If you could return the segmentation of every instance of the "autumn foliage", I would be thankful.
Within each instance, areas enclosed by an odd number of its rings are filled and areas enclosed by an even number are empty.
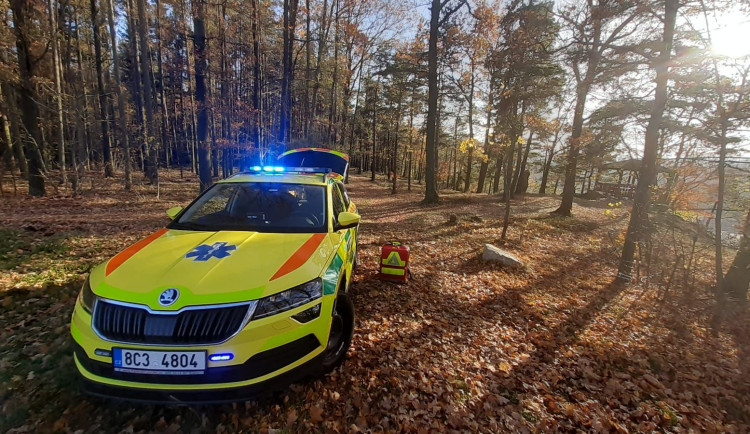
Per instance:
[[[87,269],[168,222],[162,210],[186,202],[198,191],[195,179],[179,180],[176,172],[162,173],[162,199],[157,201],[147,185],[123,194],[116,180],[102,182],[79,198],[12,199],[1,204],[0,299],[0,430],[18,432],[150,432],[350,432],[367,431],[443,432],[451,430],[487,432],[528,431],[746,431],[750,422],[747,365],[743,363],[750,347],[742,327],[747,317],[731,322],[734,326],[719,330],[710,330],[710,298],[705,291],[711,261],[695,264],[693,295],[676,283],[665,297],[662,285],[646,284],[623,287],[611,285],[627,214],[623,209],[611,210],[606,201],[577,201],[574,219],[548,216],[557,204],[554,198],[530,196],[514,201],[513,229],[504,245],[527,263],[525,269],[506,269],[480,261],[482,244],[498,242],[502,224],[499,198],[445,193],[441,206],[420,206],[421,192],[391,196],[384,181],[373,184],[353,175],[349,189],[362,211],[360,266],[351,287],[358,316],[352,348],[343,366],[326,377],[297,384],[257,401],[216,406],[184,407],[124,404],[82,395],[76,378],[68,323],[77,293]],[[402,241],[411,247],[414,278],[405,286],[376,280],[378,250],[385,241]],[[697,257],[708,255],[700,239]]]

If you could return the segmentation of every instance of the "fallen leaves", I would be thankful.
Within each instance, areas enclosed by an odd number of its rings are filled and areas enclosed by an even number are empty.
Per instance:
[[[747,380],[739,363],[739,344],[725,332],[714,338],[707,330],[704,308],[661,304],[656,291],[641,286],[619,291],[609,286],[616,259],[607,246],[608,231],[620,232],[623,223],[606,217],[599,208],[576,207],[574,219],[551,218],[545,214],[557,204],[553,198],[531,197],[515,202],[508,248],[530,265],[516,272],[476,261],[481,245],[499,239],[502,204],[490,196],[445,194],[442,206],[422,207],[418,193],[383,194],[382,187],[352,176],[351,195],[363,213],[360,242],[361,268],[354,274],[351,289],[357,311],[357,327],[350,352],[343,366],[326,377],[294,385],[266,400],[229,405],[182,408],[123,405],[84,396],[77,390],[67,325],[85,269],[167,222],[162,209],[187,201],[192,193],[179,192],[174,174],[164,173],[164,203],[125,195],[123,206],[103,193],[98,197],[44,199],[13,203],[14,212],[3,214],[1,223],[24,243],[8,246],[7,272],[0,273],[0,329],[0,430],[40,431],[187,432],[413,432],[476,431],[485,432],[574,431],[619,432],[649,430],[746,431],[750,420]],[[414,278],[407,286],[375,280],[379,245],[386,241],[403,241],[411,247]],[[450,213],[457,216],[457,225],[445,225]]]
[[[310,422],[315,423],[319,423],[323,421],[323,409],[314,405],[310,407]]]

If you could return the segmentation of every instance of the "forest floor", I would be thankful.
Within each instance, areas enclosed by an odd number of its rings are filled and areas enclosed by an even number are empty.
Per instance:
[[[41,198],[6,195],[0,201],[0,432],[324,432],[565,431],[750,431],[750,374],[747,361],[750,347],[744,330],[749,318],[740,315],[742,327],[710,329],[711,297],[705,284],[688,295],[644,285],[612,286],[627,211],[604,200],[577,200],[572,219],[549,216],[560,199],[531,195],[512,201],[512,224],[505,247],[527,263],[523,269],[508,269],[481,261],[483,243],[499,244],[504,205],[494,196],[444,192],[441,205],[423,206],[421,189],[390,195],[384,180],[374,183],[354,175],[348,190],[364,216],[360,231],[360,266],[350,286],[358,318],[352,348],[343,366],[325,377],[294,385],[260,401],[212,406],[180,407],[129,404],[82,395],[74,368],[68,325],[76,297],[87,270],[168,222],[164,209],[188,203],[198,191],[195,177],[164,171],[158,201],[153,186],[137,185],[132,192],[122,192],[120,180],[93,179],[79,198],[59,194]],[[406,286],[381,282],[375,277],[380,244],[394,239],[411,247],[413,278]],[[458,222],[448,223],[451,213]]]

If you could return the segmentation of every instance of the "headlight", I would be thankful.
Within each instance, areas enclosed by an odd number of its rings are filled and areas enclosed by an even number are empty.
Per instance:
[[[95,302],[97,298],[95,294],[91,291],[89,276],[87,276],[84,282],[78,298],[79,301],[84,310],[89,313],[92,313]]]
[[[283,312],[308,303],[322,297],[322,280],[319,278],[280,293],[260,299],[252,319],[258,319],[263,318]]]

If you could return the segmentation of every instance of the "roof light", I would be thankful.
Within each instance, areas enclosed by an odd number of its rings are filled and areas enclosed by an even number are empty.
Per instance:
[[[258,172],[266,174],[279,173],[289,173],[312,174],[325,174],[332,173],[331,168],[309,167],[296,167],[274,166],[256,166],[258,165],[249,167],[248,172],[254,173],[258,173]]]

